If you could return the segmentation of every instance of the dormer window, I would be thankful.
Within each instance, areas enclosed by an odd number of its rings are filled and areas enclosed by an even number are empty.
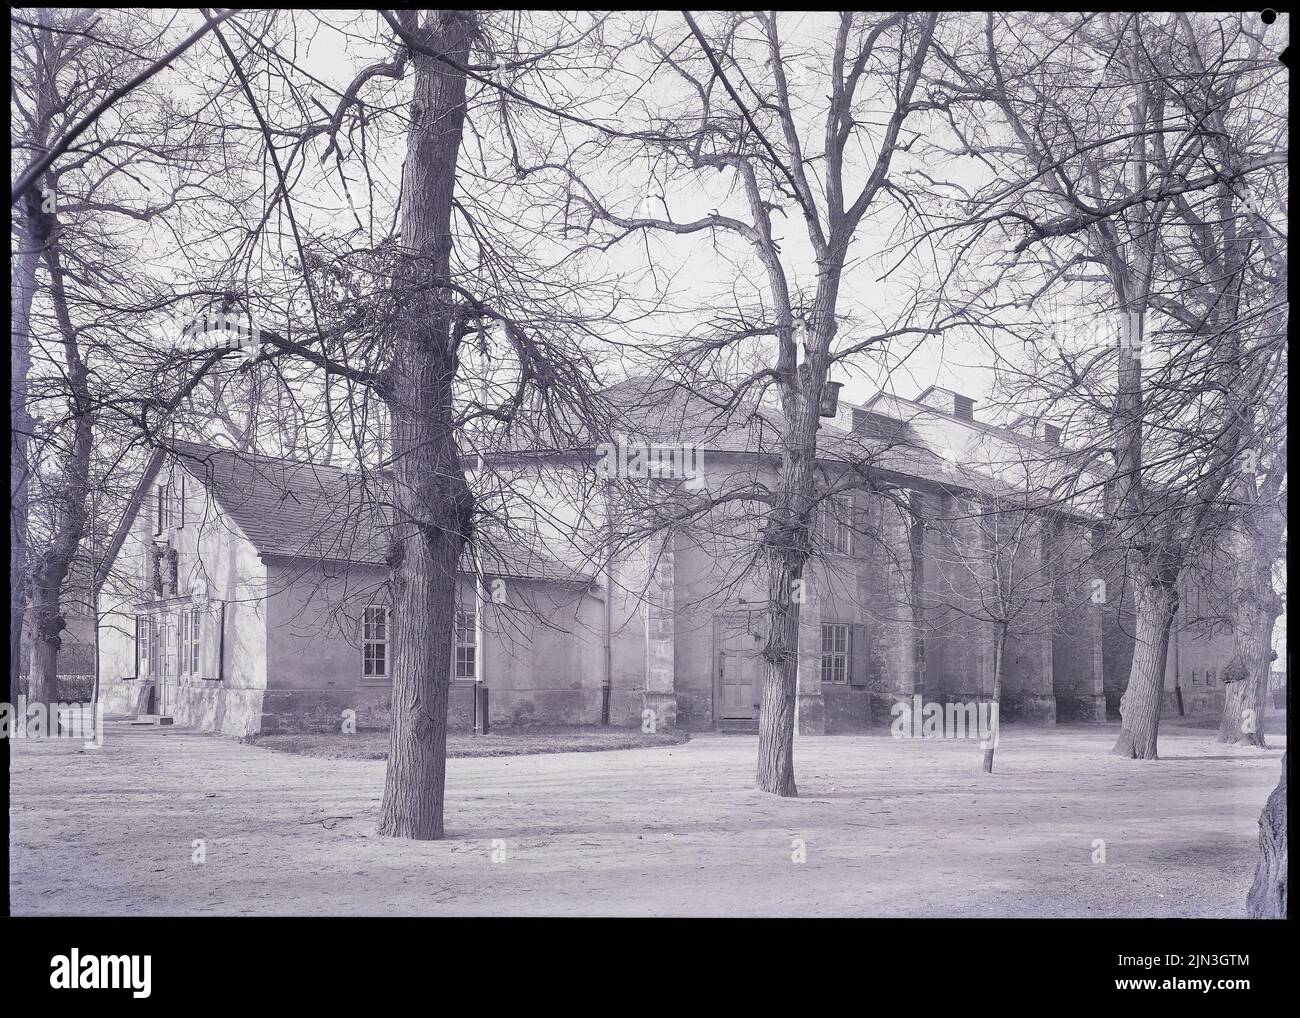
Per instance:
[[[183,474],[177,474],[169,481],[158,485],[156,489],[156,533],[162,533],[184,525],[183,486]]]

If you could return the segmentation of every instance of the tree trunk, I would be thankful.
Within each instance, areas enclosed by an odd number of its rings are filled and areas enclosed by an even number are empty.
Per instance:
[[[1259,855],[1254,882],[1247,896],[1247,918],[1287,918],[1287,895],[1288,873],[1286,778],[1287,760],[1284,754],[1279,782],[1267,800],[1259,821]]]
[[[11,266],[12,295],[11,372],[11,521],[10,544],[11,568],[10,659],[9,700],[17,704],[19,678],[22,668],[22,636],[28,591],[27,572],[28,533],[28,457],[31,420],[28,408],[28,379],[31,363],[31,311],[36,289],[36,274],[45,240],[39,221],[39,192],[33,191],[23,198],[18,250]]]
[[[88,516],[90,462],[94,436],[94,420],[89,388],[89,372],[80,351],[78,336],[69,315],[66,289],[59,248],[58,227],[55,223],[43,253],[50,277],[50,296],[61,338],[73,429],[66,453],[59,458],[59,487],[52,498],[55,521],[50,543],[32,565],[31,613],[33,642],[30,697],[34,702],[53,703],[58,699],[57,680],[61,633],[66,627],[61,602],[64,584],[84,538]]]
[[[1273,589],[1272,574],[1274,561],[1279,553],[1284,521],[1265,508],[1263,519],[1244,521],[1234,549],[1236,560],[1236,580],[1231,602],[1231,624],[1234,641],[1234,657],[1225,676],[1224,706],[1218,737],[1220,743],[1265,747],[1264,724],[1267,702],[1269,675],[1273,658],[1272,633],[1281,608],[1280,600]]]
[[[1007,637],[1007,624],[997,623],[995,630],[994,663],[994,678],[990,711],[991,722],[994,717],[992,705],[996,705],[998,709],[998,717],[1000,717],[1000,704],[1005,648]],[[990,723],[990,737],[984,752],[982,768],[985,773],[992,773],[994,757],[996,728]]]
[[[32,632],[32,648],[29,669],[29,700],[35,703],[50,704],[57,700],[57,680],[58,656],[61,645],[61,632],[67,626],[59,608],[58,587],[51,591],[46,581],[33,586],[28,613]]]
[[[820,391],[827,368],[813,364],[801,382],[792,366],[790,383],[783,395],[783,409],[786,423],[783,439],[783,459],[778,485],[778,501],[763,537],[769,578],[767,619],[768,633],[764,654],[766,672],[759,721],[759,742],[756,786],[759,790],[787,797],[797,796],[793,765],[801,606],[807,595],[803,569],[810,555],[815,499],[813,487]],[[828,272],[824,278],[816,307],[833,309],[838,276]],[[833,332],[833,314],[825,310],[813,320],[830,323],[827,327]],[[829,348],[829,335],[809,344],[815,351]]]
[[[1163,699],[1167,653],[1171,628],[1178,604],[1177,587],[1161,578],[1152,578],[1141,582],[1137,591],[1135,644],[1128,683],[1121,701],[1121,732],[1111,754],[1134,759],[1156,759],[1158,728]]]
[[[378,828],[379,834],[428,840],[442,838],[448,697],[458,565],[472,523],[473,503],[460,460],[453,425],[452,386],[456,368],[451,322],[455,299],[449,289],[452,203],[465,108],[466,75],[432,57],[414,52],[415,79],[402,192],[401,256],[396,279],[396,305],[402,309],[388,379],[394,466],[394,524],[389,560],[393,602],[393,684],[391,746]],[[472,20],[464,11],[430,11],[416,34],[426,46],[463,68],[468,62]]]
[[[800,602],[792,597],[796,582],[801,581],[802,563],[779,561],[773,564],[769,581],[768,636],[764,654],[766,665],[759,720],[759,740],[756,783],[759,790],[787,797],[797,797],[793,765],[793,740],[795,723],[800,613]]]

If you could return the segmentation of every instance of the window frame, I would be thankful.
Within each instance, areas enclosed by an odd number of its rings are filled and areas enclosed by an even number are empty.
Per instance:
[[[821,650],[819,678],[822,683],[834,685],[849,685],[851,661],[851,642],[850,623],[824,622],[821,625]],[[836,645],[841,634],[843,638],[842,650]],[[828,636],[831,644],[828,649]],[[836,678],[837,672],[840,677]]]
[[[146,614],[137,614],[135,638],[136,646],[136,679],[145,679],[151,677],[152,673],[150,668],[151,660],[150,642],[152,634],[152,625],[150,616]]]
[[[160,481],[156,486],[155,534],[159,535],[171,530],[184,528],[184,472],[176,472],[166,482]]]
[[[825,498],[817,511],[818,524],[816,530],[820,551],[824,554],[853,556],[855,543],[853,529],[854,498],[852,492]]]
[[[196,678],[200,676],[201,644],[201,613],[196,609],[191,608],[180,611],[179,652],[181,659],[179,673]]]
[[[478,677],[478,668],[477,616],[475,610],[465,610],[458,607],[455,613],[453,632],[453,646],[452,679],[459,681],[476,681]],[[468,674],[461,674],[467,670]],[[467,625],[464,620],[469,620]]]
[[[380,683],[391,680],[392,676],[391,633],[392,613],[389,607],[383,604],[368,604],[363,607],[360,620],[361,640],[361,682]],[[382,671],[372,671],[367,674],[367,666],[382,662]],[[371,620],[370,613],[374,611],[382,612],[382,620],[377,622]],[[371,635],[371,627],[382,627],[383,637]],[[382,648],[382,655],[371,654],[372,648]]]

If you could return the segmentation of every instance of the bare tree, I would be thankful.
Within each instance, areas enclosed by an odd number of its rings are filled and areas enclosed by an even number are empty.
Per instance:
[[[938,332],[948,315],[911,307],[894,323],[835,342],[844,320],[840,293],[853,244],[894,194],[890,171],[912,143],[910,121],[932,106],[918,91],[938,20],[936,14],[838,14],[829,53],[812,56],[783,38],[781,15],[723,15],[706,30],[688,12],[685,31],[647,37],[646,44],[661,68],[653,80],[672,93],[683,90],[683,104],[614,139],[651,163],[653,175],[694,182],[725,174],[727,206],[679,220],[662,200],[663,214],[627,212],[572,170],[582,153],[551,169],[572,182],[572,199],[589,217],[583,226],[603,249],[627,238],[651,234],[734,238],[742,247],[737,261],[755,260],[755,274],[740,268],[737,282],[746,290],[732,313],[715,313],[705,335],[664,348],[660,357],[675,367],[661,373],[690,388],[690,375],[717,364],[731,351],[760,336],[775,345],[762,367],[741,378],[732,377],[720,402],[733,411],[770,397],[780,412],[780,475],[761,511],[761,562],[766,575],[765,676],[759,721],[758,789],[787,797],[798,794],[793,769],[801,583],[813,546],[814,518],[826,489],[817,485],[817,431],[830,368],[892,342]],[[803,234],[797,246],[780,236],[779,222],[787,216],[801,223]],[[815,265],[815,281],[804,290],[800,247]],[[720,400],[696,384],[705,399]]]
[[[1251,97],[1269,92],[1277,72],[1244,17],[1055,16],[1038,25],[1021,18],[989,15],[984,26],[983,67],[948,56],[948,65],[1001,115],[991,135],[977,124],[959,127],[992,165],[1011,149],[1019,159],[981,193],[989,224],[1011,224],[1008,247],[1017,272],[1036,280],[1025,306],[1068,283],[1081,284],[1113,314],[1114,328],[1095,331],[1081,350],[1052,337],[1058,366],[1034,382],[1051,404],[1073,405],[1092,429],[1092,451],[1113,461],[1109,487],[1111,540],[1124,560],[1125,590],[1136,608],[1135,650],[1122,706],[1123,724],[1114,753],[1141,758],[1155,757],[1165,662],[1183,565],[1213,526],[1251,432],[1241,408],[1261,399],[1278,377],[1266,364],[1277,360],[1277,293],[1248,279],[1257,270],[1272,276],[1267,256],[1241,244],[1239,230],[1252,222],[1236,197],[1244,188],[1271,182],[1285,163],[1275,118],[1237,132],[1238,147],[1227,153],[1209,112],[1229,118],[1253,110]],[[998,32],[1011,32],[1028,41],[1021,58],[994,43]],[[1188,377],[1208,379],[1203,386],[1188,386]],[[1177,85],[1190,72],[1195,88]]]

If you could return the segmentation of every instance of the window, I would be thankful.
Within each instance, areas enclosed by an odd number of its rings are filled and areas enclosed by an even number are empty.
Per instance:
[[[389,626],[390,622],[388,609],[383,606],[366,606],[363,610],[362,629],[363,679],[377,679],[389,676]]]
[[[455,630],[455,659],[453,675],[455,679],[477,679],[476,658],[477,654],[476,635],[476,621],[474,611],[464,611],[458,609],[456,613]]]
[[[201,614],[198,610],[186,610],[181,612],[180,625],[180,650],[181,660],[180,671],[197,677],[199,673]]]
[[[954,415],[961,419],[969,421],[973,420],[973,411],[974,399],[962,395],[954,394]]]
[[[845,624],[825,624],[821,625],[822,639],[822,651],[820,675],[822,683],[831,683],[846,684],[848,679],[849,637],[849,626]]]
[[[826,499],[818,511],[816,533],[822,551],[829,553],[852,554],[852,501],[850,497],[842,496],[833,496]]]
[[[150,617],[148,621],[148,669],[150,677],[157,677],[161,675],[160,661],[161,655],[161,640],[163,633],[160,628],[157,617]]]
[[[159,484],[156,490],[156,532],[160,533],[173,528],[183,526],[183,474],[175,476],[170,482]]]
[[[136,617],[136,638],[138,665],[137,670],[137,678],[146,678],[150,672],[150,621],[147,616],[141,615]]]

